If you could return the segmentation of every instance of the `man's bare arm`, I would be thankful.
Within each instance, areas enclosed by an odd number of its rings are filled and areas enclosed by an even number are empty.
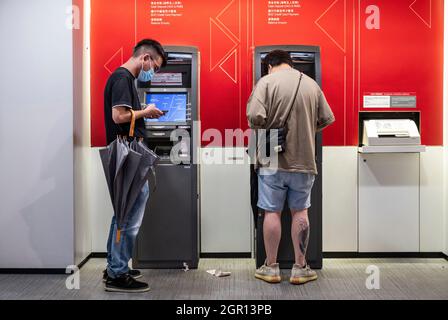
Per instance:
[[[128,107],[121,106],[117,106],[112,109],[112,117],[113,121],[117,124],[128,123],[131,121],[131,113]],[[158,118],[163,115],[163,112],[161,111],[153,105],[149,105],[146,109],[134,111],[135,117],[136,120],[142,118]]]

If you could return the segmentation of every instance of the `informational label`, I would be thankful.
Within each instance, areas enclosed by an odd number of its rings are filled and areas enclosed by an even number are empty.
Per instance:
[[[182,84],[182,73],[164,73],[160,72],[155,74],[151,82],[151,85],[156,86],[181,86]]]
[[[150,1],[150,21],[152,25],[170,25],[173,19],[178,18],[183,16],[183,12],[184,6],[183,1],[179,0],[169,0],[165,1]]]
[[[268,8],[268,13],[267,17],[268,21],[268,24],[273,25],[284,25],[288,24],[288,20],[295,17],[299,16],[299,10],[301,7],[300,1],[296,0],[270,0],[267,2]]]
[[[392,93],[366,93],[364,96],[364,108],[417,108],[417,97],[415,93],[406,93],[394,92]]]
[[[417,97],[415,96],[391,96],[391,107],[394,108],[416,108],[417,106]]]
[[[371,96],[364,96],[364,108],[390,108],[391,102],[390,96],[377,96],[373,95]]]

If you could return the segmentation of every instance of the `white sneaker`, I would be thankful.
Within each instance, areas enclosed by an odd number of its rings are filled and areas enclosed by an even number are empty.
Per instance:
[[[269,283],[277,283],[281,282],[280,270],[278,262],[274,264],[268,266],[264,264],[259,268],[256,270],[255,274],[255,278],[263,280]]]
[[[307,265],[303,269],[301,266],[294,264],[291,272],[290,283],[293,284],[304,284],[310,281],[316,280],[318,277],[316,272],[310,269],[311,268]]]

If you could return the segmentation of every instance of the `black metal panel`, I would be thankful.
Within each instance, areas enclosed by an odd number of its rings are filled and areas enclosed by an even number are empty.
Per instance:
[[[254,70],[254,82],[258,81],[264,74],[262,74],[262,55],[271,51],[276,50],[283,50],[289,52],[294,52],[311,53],[315,55],[314,62],[315,60],[315,77],[311,74],[307,74],[314,79],[320,86],[322,85],[321,68],[321,62],[320,47],[316,46],[289,45],[288,45],[280,45],[276,46],[260,46],[255,48],[255,54],[254,61],[255,65]],[[300,70],[303,71],[306,75],[306,70]]]
[[[318,269],[322,268],[322,133],[316,134],[316,163],[319,174],[315,180],[311,196],[312,206],[309,210],[310,230],[310,237],[307,254],[307,261],[313,269]],[[302,64],[299,60],[293,67],[313,78],[321,87],[322,80],[321,73],[321,63],[320,48],[315,46],[307,46],[285,45],[283,46],[263,46],[255,48],[254,67],[254,80],[258,81],[261,77],[265,75],[266,70],[263,70],[262,63],[262,56],[270,51],[280,49],[292,53],[307,53],[309,60]],[[281,268],[291,268],[294,261],[294,254],[291,236],[291,214],[286,204],[282,214],[282,235],[278,253],[278,260]],[[263,264],[266,259],[263,236],[263,226],[264,214],[260,210],[257,221],[256,244],[256,263],[257,267]],[[315,59],[310,61],[312,57]]]
[[[196,198],[193,198],[192,182],[194,181],[195,166],[171,165],[156,165],[157,187],[148,202],[146,213],[140,231],[136,248],[136,257],[134,264],[136,268],[159,267],[182,268],[185,261],[191,269],[197,267],[198,261],[198,254],[196,236],[197,231],[193,224],[197,219],[197,213]]]

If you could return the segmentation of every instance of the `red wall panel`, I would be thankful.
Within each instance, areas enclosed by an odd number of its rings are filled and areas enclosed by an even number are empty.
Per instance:
[[[363,0],[308,0],[290,1],[287,8],[296,16],[282,16],[279,22],[284,24],[272,24],[269,14],[276,3],[268,0],[181,0],[180,17],[164,17],[169,25],[151,25],[151,0],[96,0],[92,2],[91,56],[92,146],[102,146],[105,142],[103,111],[103,90],[109,74],[130,56],[133,46],[139,39],[149,37],[154,38],[167,45],[182,45],[197,46],[201,54],[201,111],[202,131],[214,127],[222,132],[226,129],[247,128],[245,116],[246,102],[252,88],[252,59],[253,47],[260,45],[290,44],[317,45],[321,47],[323,88],[338,121],[324,132],[324,145],[333,146],[358,145],[358,114],[362,109],[362,95],[368,92],[415,92],[417,96],[417,109],[422,115],[422,141],[428,145],[441,145],[443,134],[442,126],[443,98],[443,0],[377,0],[374,4],[380,8],[380,30],[368,30],[364,24],[369,15],[365,13],[367,7],[373,3]]]
[[[405,1],[384,1],[375,1],[381,5],[381,30],[369,31],[365,28],[361,28],[358,47],[358,52],[360,59],[357,69],[359,80],[358,93],[358,102],[359,110],[366,111],[361,107],[362,95],[366,92],[415,92],[417,96],[417,111],[421,111],[421,125],[422,143],[428,145],[443,145],[443,1],[431,0]],[[371,1],[360,1],[361,9],[367,6]]]

